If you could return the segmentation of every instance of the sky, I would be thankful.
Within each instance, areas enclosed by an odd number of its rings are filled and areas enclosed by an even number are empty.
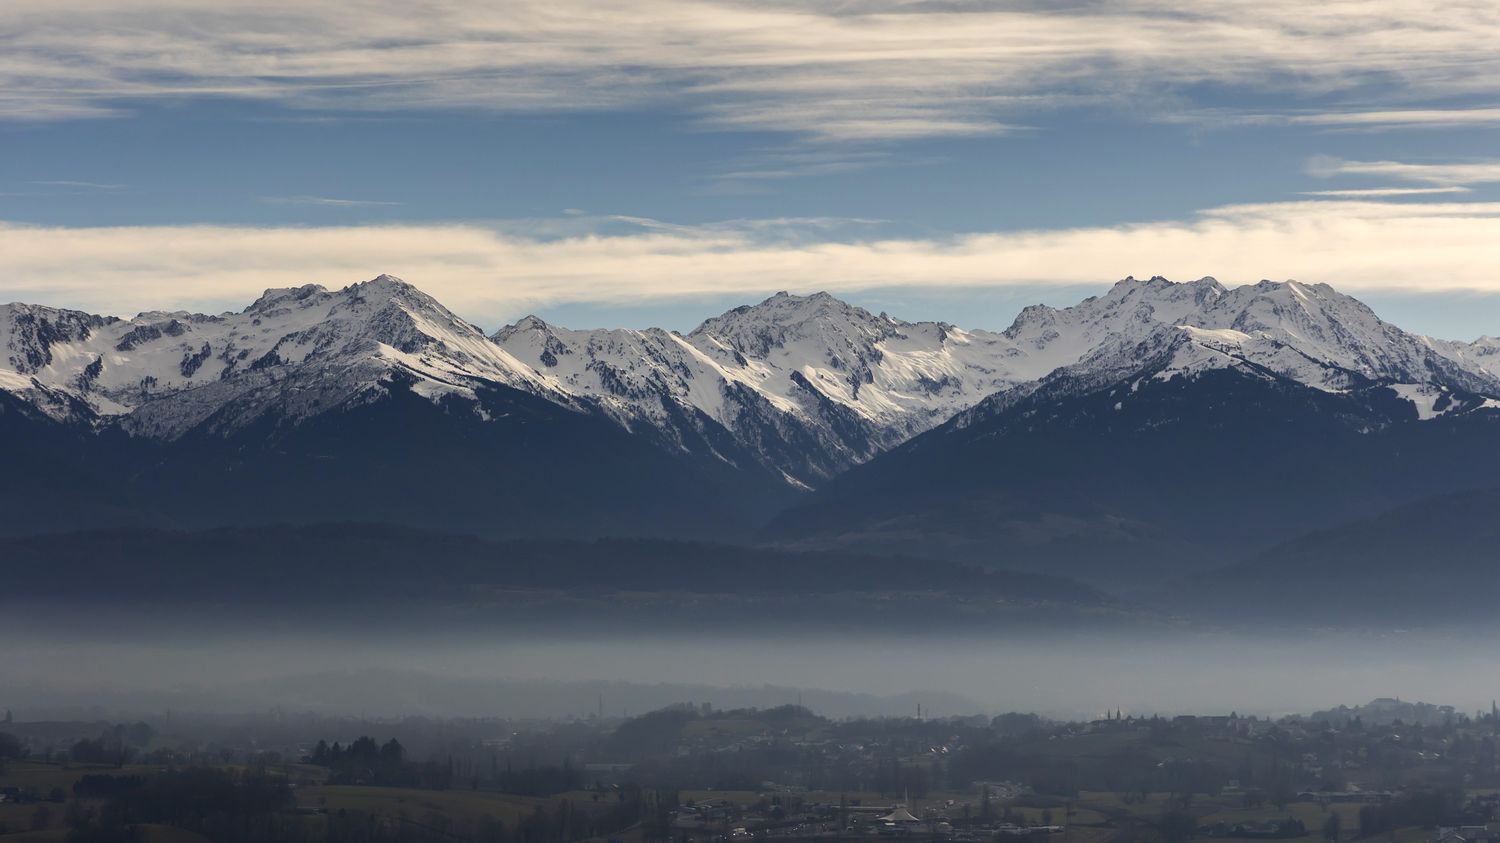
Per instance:
[[[676,0],[361,0],[324,4],[277,0],[9,0],[0,6],[0,298],[125,315],[148,309],[239,310],[266,288],[316,283],[335,288],[386,272],[403,277],[488,329],[531,313],[574,327],[692,327],[705,316],[778,292],[827,290],[876,311],[978,327],[1003,328],[1026,303],[1070,304],[1125,276],[1329,282],[1405,328],[1462,340],[1500,331],[1500,7],[1487,0],[1335,0],[1314,5],[1290,0],[1007,2],[872,0],[868,2],[680,2]]]

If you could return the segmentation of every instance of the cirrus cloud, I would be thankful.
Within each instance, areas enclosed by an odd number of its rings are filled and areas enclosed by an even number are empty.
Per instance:
[[[310,206],[340,208],[360,208],[397,206],[402,203],[390,201],[311,196],[268,196],[259,197],[259,201],[266,204]]]
[[[1436,194],[1469,193],[1470,188],[1459,186],[1446,186],[1444,187],[1394,188],[1334,189],[1300,192],[1302,196],[1331,197],[1351,199],[1360,198],[1387,198],[1409,196],[1422,196]]]
[[[460,0],[357,0],[323,4],[284,0],[9,0],[0,11],[0,118],[48,120],[112,116],[144,101],[212,96],[250,98],[301,108],[381,111],[438,107],[531,111],[673,107],[715,128],[792,131],[826,139],[877,140],[993,134],[1011,130],[1040,107],[1129,104],[1131,111],[1170,117],[1213,103],[1193,103],[1191,91],[1206,85],[1317,101],[1328,113],[1290,118],[1336,126],[1389,127],[1492,123],[1497,109],[1433,105],[1454,100],[1500,99],[1500,20],[1488,4],[1415,0],[1337,0],[1314,7],[1290,0],[1226,0],[1198,5],[1162,0],[1097,0],[1055,8],[1023,0],[955,4],[882,0],[857,5],[806,0],[511,0],[501,3]]]
[[[1319,156],[1308,163],[1309,174],[1319,177],[1354,176],[1373,176],[1434,185],[1449,188],[1480,184],[1500,182],[1500,160],[1487,160],[1439,163],[1418,163],[1395,161],[1353,161]]]

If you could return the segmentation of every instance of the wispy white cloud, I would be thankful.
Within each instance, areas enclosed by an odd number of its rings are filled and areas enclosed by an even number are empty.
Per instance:
[[[268,204],[314,206],[349,208],[366,207],[397,206],[402,203],[391,201],[361,200],[356,199],[310,196],[290,196],[280,197],[272,196],[270,197],[259,197],[260,202]]]
[[[1298,194],[1304,196],[1338,198],[1387,198],[1409,196],[1421,196],[1437,194],[1470,193],[1470,188],[1459,186],[1444,186],[1446,187],[1338,189],[1310,191],[1305,191]]]
[[[1351,111],[1285,115],[1282,119],[1287,123],[1352,129],[1419,128],[1449,128],[1465,126],[1487,126],[1500,125],[1500,108],[1487,107],[1483,108],[1435,108]]]
[[[1055,8],[1023,0],[976,3],[874,2],[856,5],[812,0],[511,0],[500,5],[453,0],[306,2],[300,0],[7,0],[0,16],[0,118],[43,120],[111,116],[141,101],[206,96],[249,97],[305,108],[367,112],[438,107],[535,111],[668,107],[682,110],[717,128],[793,131],[821,139],[872,140],[1010,132],[1038,109],[1056,105],[1122,104],[1166,118],[1193,109],[1192,90],[1204,83],[1320,102],[1327,113],[1294,118],[1324,125],[1394,126],[1490,123],[1497,109],[1437,109],[1432,102],[1500,100],[1500,19],[1489,4],[1416,0],[1336,0],[1313,7],[1291,0],[1240,0],[1187,4],[1174,0],[1097,0]]]
[[[39,186],[72,188],[105,191],[116,191],[125,189],[127,185],[115,183],[104,183],[74,180],[37,180],[28,183]]]
[[[1355,161],[1326,157],[1317,157],[1308,162],[1308,172],[1316,177],[1357,176],[1373,176],[1448,187],[1500,182],[1500,160],[1489,160],[1439,163],[1418,163],[1394,161]]]
[[[1351,291],[1500,290],[1500,202],[1305,201],[1211,208],[1191,218],[1115,226],[979,233],[937,238],[828,238],[795,221],[688,226],[641,223],[620,234],[576,233],[547,239],[474,224],[264,228],[209,226],[70,228],[0,225],[0,254],[6,255],[7,296],[119,314],[160,307],[215,309],[243,306],[263,289],[315,282],[335,287],[388,271],[416,283],[468,317],[492,325],[547,304],[569,301],[622,302],[723,294],[758,296],[777,290],[956,289],[1002,285],[1097,283],[1131,274],[1188,278],[1211,274],[1233,284],[1268,277],[1328,282]]]
[[[896,158],[892,153],[882,150],[841,151],[824,148],[807,149],[765,150],[732,163],[730,169],[717,175],[717,179],[731,181],[775,181],[813,176],[837,175],[889,165]]]
[[[594,239],[631,237],[646,234],[669,234],[691,239],[713,236],[736,236],[751,242],[788,244],[867,240],[882,227],[890,225],[892,221],[873,218],[815,216],[733,219],[694,224],[681,224],[639,216],[615,214],[594,214],[578,209],[564,209],[560,217],[513,218],[485,223],[482,227],[507,240],[548,242],[575,242]]]
[[[33,180],[24,183],[30,188],[25,190],[0,190],[0,197],[13,198],[45,198],[49,199],[63,197],[94,197],[115,194],[120,194],[128,189],[129,185],[73,180]]]
[[[719,172],[711,174],[702,193],[710,195],[754,195],[774,192],[775,186],[793,180],[843,175],[895,166],[920,166],[934,163],[940,159],[928,156],[898,156],[889,150],[868,148],[857,145],[826,145],[818,144],[757,150],[730,161]]]

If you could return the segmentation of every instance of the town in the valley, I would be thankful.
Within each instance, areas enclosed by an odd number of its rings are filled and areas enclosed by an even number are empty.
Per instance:
[[[171,713],[129,722],[21,719],[8,711],[0,728],[0,841],[498,841],[516,843],[779,840],[910,838],[964,842],[1040,838],[1059,843],[1181,843],[1191,840],[1366,840],[1399,843],[1483,843],[1500,838],[1500,715],[1380,698],[1363,705],[1288,716],[1154,714],[1111,709],[1090,720],[1054,720],[1031,714],[831,719],[797,705],[729,711],[690,702],[631,717],[590,716],[551,720],[405,718],[381,720],[279,712],[236,716]]]

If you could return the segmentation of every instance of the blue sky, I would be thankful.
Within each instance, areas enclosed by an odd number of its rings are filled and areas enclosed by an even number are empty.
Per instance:
[[[404,276],[487,328],[532,311],[564,324],[690,327],[704,315],[781,290],[831,292],[894,315],[1000,328],[1027,302],[1070,303],[1126,275],[1215,276],[1232,285],[1268,277],[1332,282],[1404,327],[1460,339],[1500,330],[1500,28],[1481,8],[1383,0],[1326,4],[1101,2],[1058,7],[1027,3],[729,3],[359,0],[326,10],[288,2],[149,0],[126,3],[17,1],[0,11],[0,270],[0,296],[125,314],[148,308],[237,309],[266,287],[312,282],[338,287],[385,271]]]

